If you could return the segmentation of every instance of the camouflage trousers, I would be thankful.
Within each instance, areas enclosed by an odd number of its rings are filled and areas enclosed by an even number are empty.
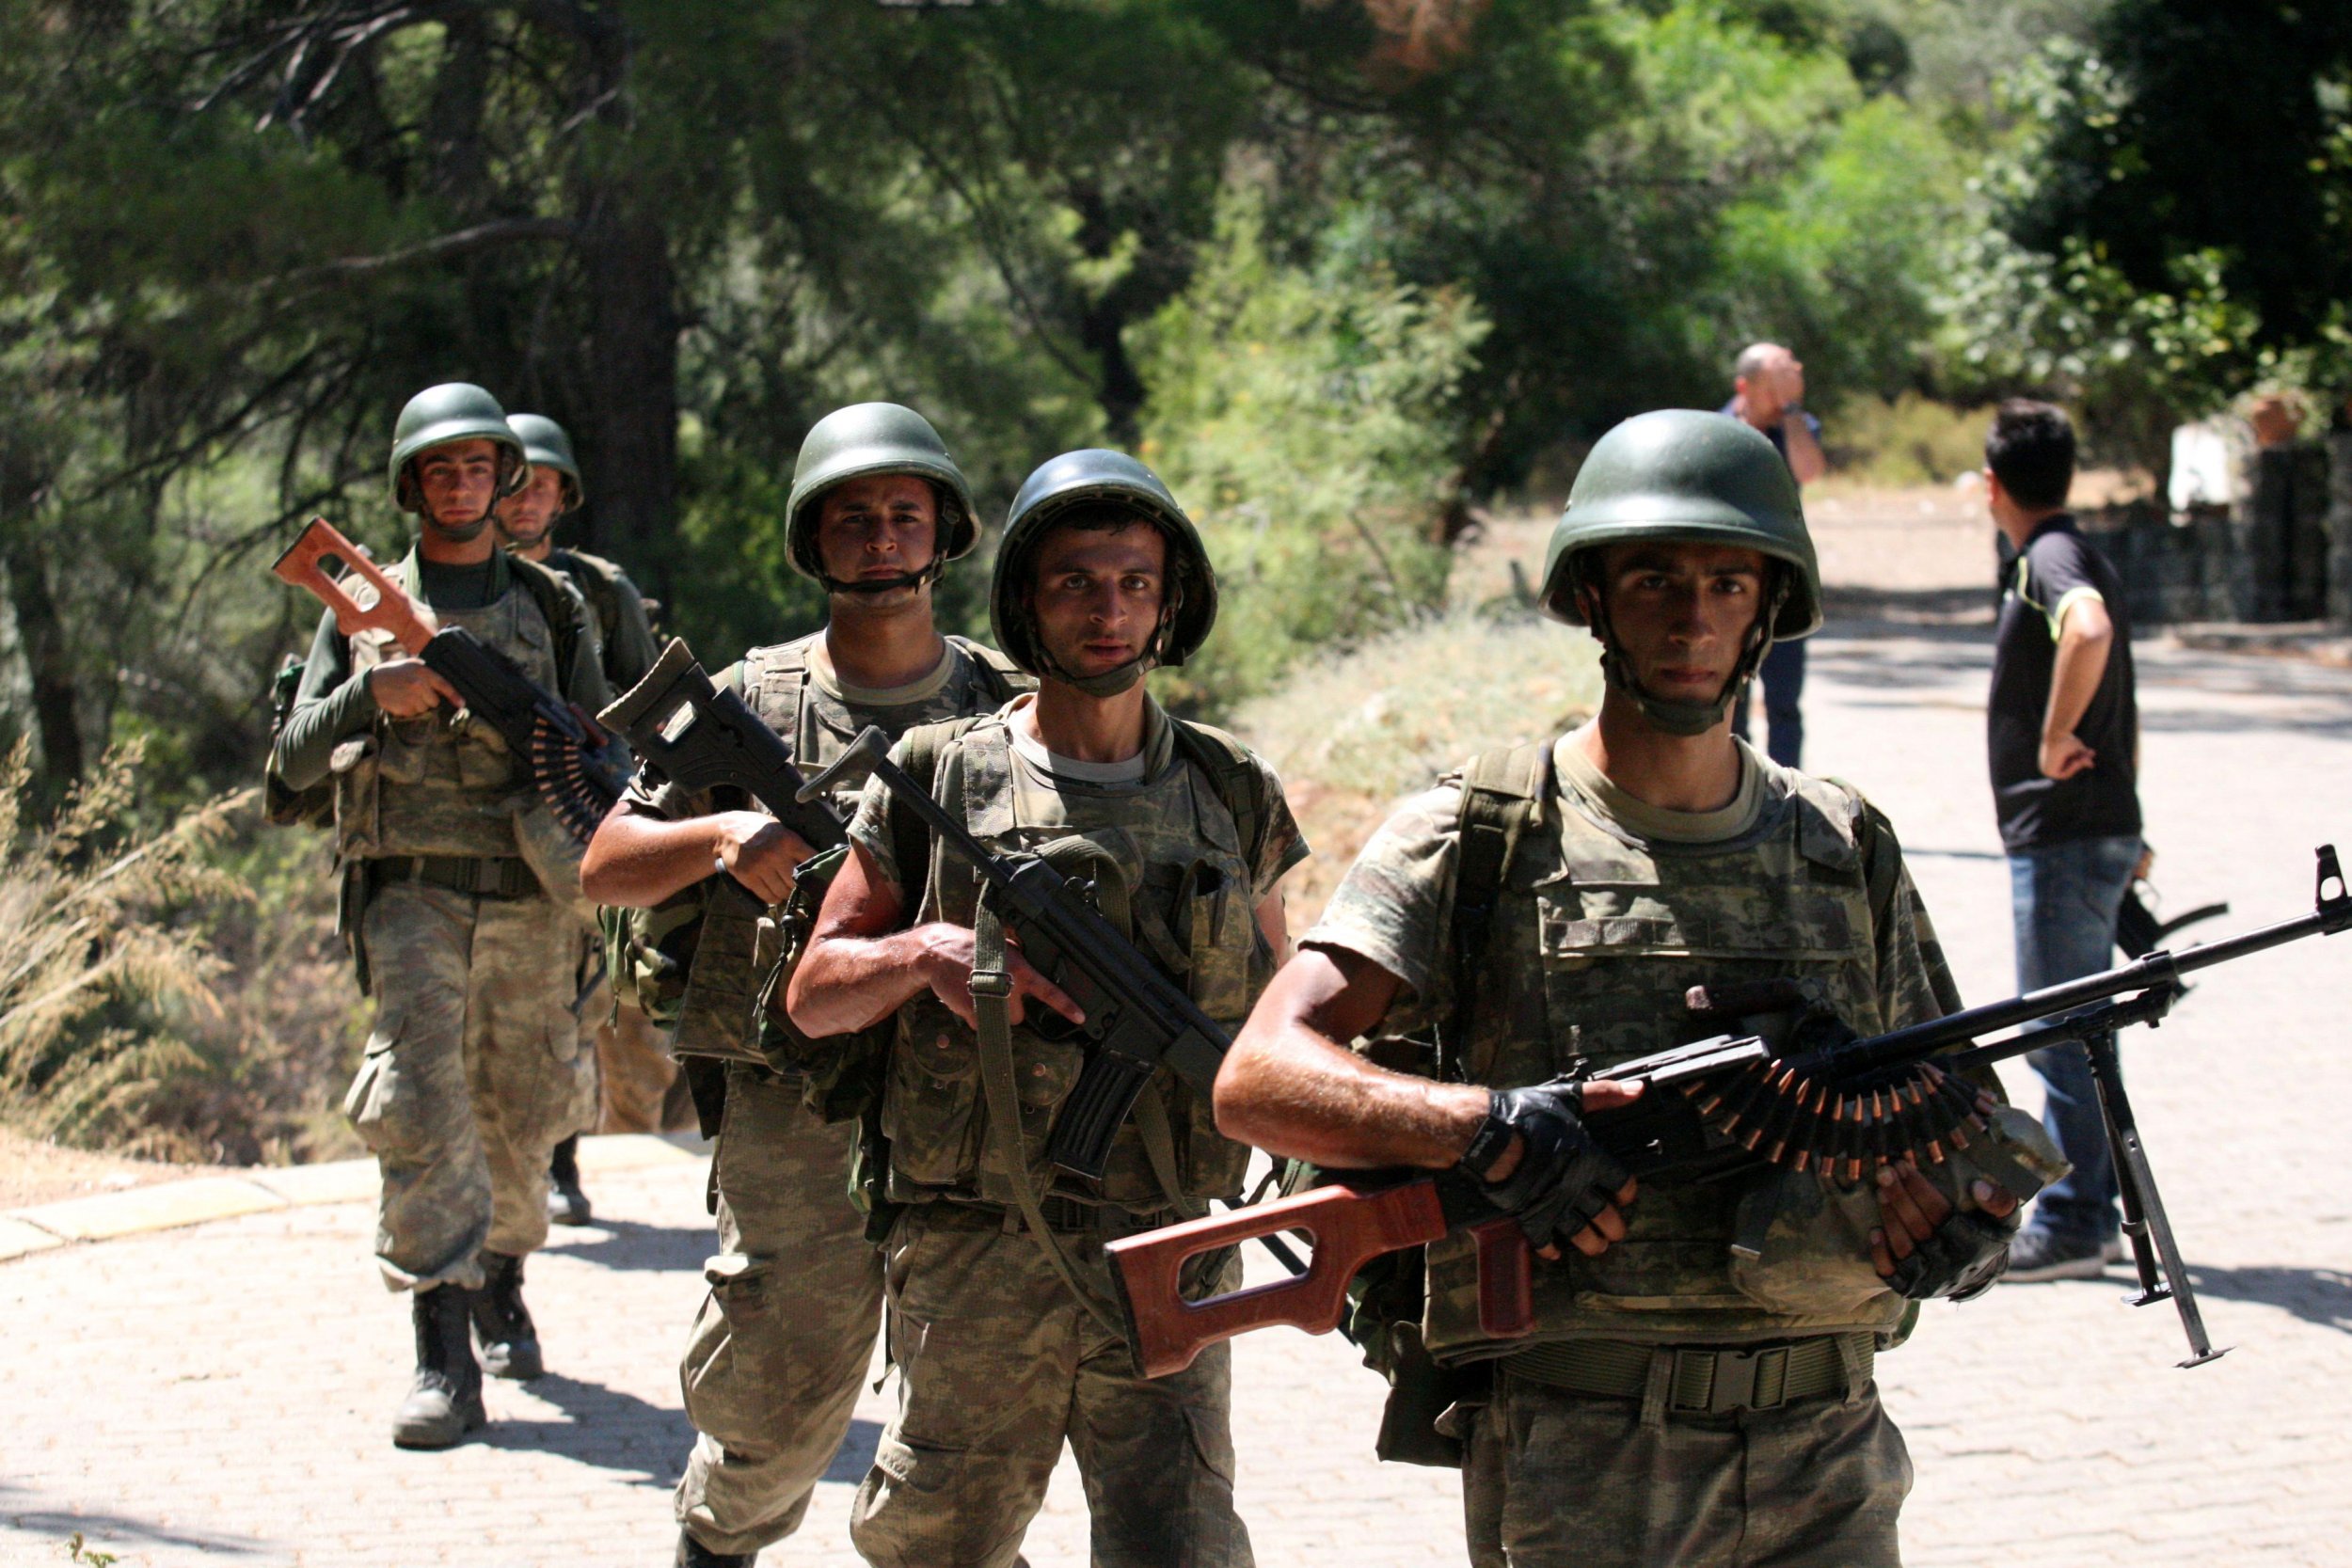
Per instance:
[[[1491,1402],[1470,1419],[1463,1484],[1470,1561],[1478,1568],[1899,1568],[1897,1516],[1913,1480],[1906,1446],[1871,1385],[1850,1402],[1834,1396],[1799,1402],[1775,1410],[1670,1418],[1645,1426],[1639,1402],[1571,1393],[1502,1373]]]
[[[666,1034],[633,1005],[613,1006],[609,984],[602,984],[582,1015],[608,1020],[596,1030],[595,1048],[600,1089],[600,1114],[588,1132],[639,1133],[679,1130],[691,1125],[690,1101],[683,1119],[670,1116],[670,1107],[683,1099],[673,1091],[680,1071],[668,1053]]]
[[[826,1124],[802,1105],[800,1084],[743,1064],[728,1064],[725,1109],[715,1158],[720,1253],[706,1264],[710,1290],[695,1320],[681,1370],[686,1413],[698,1434],[675,1497],[676,1517],[706,1548],[724,1553],[751,1553],[795,1531],[844,1438],[882,1319],[882,1255],[865,1237],[865,1220],[847,1194],[855,1124]]]
[[[596,1078],[573,1007],[584,939],[578,923],[546,897],[485,898],[412,883],[393,883],[373,893],[362,926],[376,1001],[376,1017],[343,1109],[381,1166],[376,1257],[389,1289],[422,1291],[443,1283],[480,1286],[479,1251],[526,1255],[546,1241],[549,1152],[593,1113]]]
[[[899,1377],[899,1404],[857,1497],[850,1533],[860,1555],[879,1568],[1005,1568],[1016,1562],[1025,1528],[1040,1507],[1066,1439],[1073,1449],[1089,1502],[1093,1568],[1251,1568],[1248,1534],[1233,1510],[1229,1347],[1211,1347],[1185,1371],[1152,1381],[1138,1376],[1121,1337],[1104,1328],[1073,1297],[1033,1239],[992,1211],[935,1202],[907,1211],[889,1240],[891,1351]],[[1110,1287],[1099,1240],[1063,1237],[1080,1270],[1109,1298]],[[1239,1284],[1239,1259],[1230,1251],[1198,1259],[1223,1290]],[[1197,1296],[1207,1279],[1188,1282]]]

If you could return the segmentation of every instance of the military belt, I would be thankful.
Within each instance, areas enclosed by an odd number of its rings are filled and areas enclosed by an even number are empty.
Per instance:
[[[1114,1204],[1095,1204],[1049,1194],[1039,1200],[1040,1214],[1049,1230],[1057,1234],[1098,1235],[1109,1240],[1139,1233],[1174,1223],[1179,1216],[1167,1211],[1137,1214]],[[938,1207],[949,1213],[985,1218],[988,1224],[1015,1231],[1025,1228],[1019,1211],[1009,1206],[952,1199]]]
[[[393,883],[416,883],[481,897],[513,899],[538,894],[541,885],[527,863],[518,857],[482,857],[419,855],[373,858],[366,863],[368,879],[373,888]]]
[[[1667,1363],[1666,1409],[1670,1415],[1721,1415],[1744,1410],[1772,1410],[1798,1401],[1847,1392],[1869,1380],[1874,1355],[1875,1337],[1867,1334],[1821,1336],[1772,1343],[1723,1347],[1671,1346],[1606,1340],[1560,1341],[1537,1345],[1502,1358],[1501,1368],[1526,1381],[1574,1392],[1640,1400],[1646,1397],[1657,1362]],[[1849,1355],[1854,1368],[1850,1383]]]

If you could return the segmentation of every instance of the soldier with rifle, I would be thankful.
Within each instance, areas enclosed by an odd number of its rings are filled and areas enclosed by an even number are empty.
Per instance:
[[[393,1421],[396,1445],[445,1449],[485,1422],[480,1371],[469,1336],[469,1321],[493,1375],[532,1378],[543,1365],[535,1330],[521,1295],[524,1257],[545,1242],[549,1151],[582,1121],[594,1096],[593,1058],[581,1051],[574,1007],[586,939],[580,923],[557,905],[578,890],[548,887],[531,856],[547,811],[532,795],[534,766],[445,674],[377,628],[343,635],[332,610],[322,620],[291,712],[269,758],[276,784],[292,793],[331,780],[342,895],[341,926],[376,1014],[345,1110],[381,1164],[376,1255],[389,1288],[412,1293],[418,1364],[415,1383]],[[385,584],[511,664],[519,690],[594,708],[608,697],[594,629],[579,598],[556,575],[497,547],[492,507],[529,478],[524,451],[492,395],[473,385],[443,384],[418,394],[398,417],[388,476],[398,505],[417,517],[417,542]]]
[[[1233,1508],[1229,1358],[1221,1346],[1157,1383],[1139,1376],[1121,1338],[1103,1249],[1109,1240],[1190,1215],[1238,1192],[1250,1150],[1216,1133],[1205,1092],[1219,1045],[1271,976],[1286,942],[1278,882],[1307,852],[1274,772],[1237,740],[1168,716],[1145,690],[1145,673],[1196,653],[1216,614],[1216,581],[1194,526],[1159,479],[1125,453],[1086,450],[1049,460],[1017,494],[991,586],[992,624],[1009,654],[1039,678],[1038,694],[979,720],[912,731],[867,790],[788,996],[792,1020],[812,1037],[889,1026],[880,1126],[887,1140],[887,1279],[900,1403],[856,1499],[851,1540],[867,1561],[891,1568],[1008,1568],[1067,1440],[1086,1481],[1097,1568],[1248,1564],[1248,1537]],[[1050,866],[1088,917],[1039,925],[1012,888]],[[1189,1289],[1231,1287],[1241,1270],[1232,1248],[1193,1259]],[[1048,956],[1098,914],[1116,936]],[[913,789],[968,840],[960,847],[897,789]],[[1138,962],[1155,971],[1150,984],[1101,984]]]
[[[1775,639],[1807,636],[1821,621],[1816,561],[1787,465],[1755,430],[1717,414],[1665,410],[1619,424],[1591,452],[1549,546],[1540,602],[1550,616],[1590,627],[1601,647],[1606,689],[1597,718],[1574,733],[1472,759],[1459,775],[1403,805],[1370,843],[1227,1055],[1216,1090],[1224,1132],[1329,1168],[1403,1166],[1445,1172],[1516,1220],[1538,1254],[1515,1313],[1482,1298],[1471,1236],[1434,1242],[1419,1275],[1359,1315],[1358,1331],[1393,1372],[1424,1377],[1418,1420],[1391,1421],[1389,1447],[1462,1464],[1471,1560],[1486,1568],[1603,1568],[1688,1561],[1892,1567],[1910,1462],[1871,1383],[1872,1358],[1909,1334],[1921,1300],[1981,1292],[2002,1270],[2019,1200],[2063,1167],[2030,1118],[1996,1101],[1989,1071],[1959,1092],[1970,1127],[1918,1159],[1841,1163],[1832,1174],[1763,1163],[1708,1181],[1638,1181],[1587,1126],[1676,1087],[1610,1083],[1612,1066],[1726,1032],[1795,1044],[1932,1021],[1959,1002],[1889,823],[1852,788],[1769,762],[1729,731],[1728,705]]]
[[[556,521],[578,509],[585,499],[584,483],[566,431],[551,419],[532,413],[512,413],[507,420],[524,448],[531,472],[522,487],[498,503],[494,523],[507,550],[559,574],[583,597],[596,621],[602,669],[612,692],[626,691],[643,678],[657,657],[646,605],[637,587],[619,564],[583,550],[554,546]],[[664,1110],[682,1097],[674,1091],[678,1074],[658,1030],[633,1003],[615,1004],[608,982],[594,984],[579,1010],[585,1020],[598,1021],[596,1038],[600,1110],[590,1124],[615,1132],[656,1132],[672,1125]],[[585,1225],[591,1217],[591,1205],[579,1180],[576,1132],[558,1145],[551,1164],[550,1218],[558,1224]]]
[[[813,847],[741,788],[687,789],[647,768],[592,841],[582,878],[590,897],[629,910],[625,940],[614,944],[617,984],[675,1026],[674,1043],[716,1148],[713,1182],[720,1244],[681,1367],[687,1413],[698,1435],[676,1495],[680,1564],[743,1564],[797,1528],[847,1430],[882,1316],[882,1262],[850,1191],[860,1145],[861,1081],[841,1074],[842,1041],[817,1047],[759,997],[783,951],[776,914],[792,895]],[[787,506],[788,556],[828,593],[828,624],[819,633],[751,651],[719,678],[810,772],[830,762],[869,724],[895,736],[918,724],[993,711],[1029,683],[990,648],[937,631],[932,593],[947,562],[973,549],[978,530],[967,482],[931,425],[914,410],[880,402],[843,408],[818,421],[801,447]],[[834,803],[846,816],[854,791]]]

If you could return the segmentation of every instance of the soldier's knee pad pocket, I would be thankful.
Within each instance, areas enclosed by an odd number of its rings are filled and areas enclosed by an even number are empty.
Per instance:
[[[1188,1404],[1183,1409],[1194,1451],[1204,1467],[1230,1487],[1235,1479],[1236,1461],[1228,1420],[1220,1418],[1217,1412]]]
[[[380,1014],[365,1044],[362,1061],[344,1100],[343,1112],[372,1148],[380,1149],[388,1143],[396,1141],[405,1098],[395,1053],[407,1023],[405,1015],[387,1009]]]
[[[972,1457],[969,1449],[916,1440],[886,1433],[875,1450],[874,1465],[894,1490],[902,1490],[912,1497],[934,1504],[950,1504],[961,1495]]]
[[[737,1254],[716,1256],[707,1260],[705,1272],[713,1298],[734,1333],[743,1337],[767,1326],[775,1315],[776,1307],[771,1287],[774,1276],[769,1260]]]

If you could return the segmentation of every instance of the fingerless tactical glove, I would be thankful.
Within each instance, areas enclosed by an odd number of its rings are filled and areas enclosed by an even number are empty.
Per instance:
[[[1459,1167],[1479,1180],[1486,1199],[1516,1217],[1531,1244],[1539,1249],[1576,1235],[1608,1206],[1629,1180],[1629,1173],[1586,1130],[1581,1118],[1581,1083],[1565,1076],[1541,1085],[1490,1093],[1489,1111],[1459,1161]],[[1514,1132],[1523,1140],[1523,1153],[1507,1177],[1497,1182],[1486,1175],[1511,1146]]]
[[[1980,1211],[1955,1212],[1906,1258],[1898,1260],[1887,1287],[1909,1299],[1925,1300],[1947,1296],[1956,1301],[1968,1300],[1989,1289],[2006,1269],[2010,1242],[2018,1226],[2013,1218],[2003,1222]]]

